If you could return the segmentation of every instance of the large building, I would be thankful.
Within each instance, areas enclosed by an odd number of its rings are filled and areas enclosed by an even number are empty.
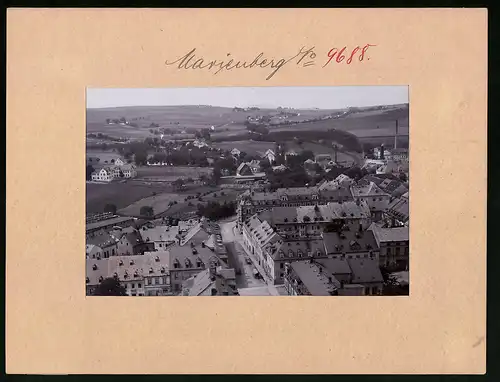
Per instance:
[[[116,227],[120,227],[122,228],[131,226],[135,221],[135,219],[131,217],[123,217],[115,215],[110,215],[112,216],[107,216],[107,218],[103,220],[98,220],[94,222],[88,223],[86,225],[86,236],[91,237],[99,234],[103,231],[108,231]]]
[[[237,206],[238,225],[241,231],[243,222],[248,218],[256,213],[275,207],[294,207],[303,206],[324,205],[331,202],[345,202],[354,200],[350,188],[338,188],[334,190],[320,190],[319,187],[298,187],[296,188],[280,188],[273,192],[258,192],[248,190],[238,197]]]
[[[392,200],[384,214],[384,218],[388,226],[393,227],[404,226],[409,227],[409,193],[407,192],[400,197]]]
[[[370,223],[370,212],[365,202],[349,202],[345,203],[330,203],[324,206],[282,207],[276,207],[253,216],[247,219],[242,228],[243,245],[263,270],[267,280],[274,284],[283,284],[284,266],[286,262],[298,261],[312,257],[321,258],[341,256],[347,254],[348,258],[373,258],[378,259],[378,248],[372,232],[366,231]],[[324,230],[338,231],[328,233]]]
[[[216,266],[214,265],[183,282],[183,295],[188,296],[212,296],[216,295],[221,296],[235,296],[240,294],[236,286],[236,277],[234,269],[224,268],[220,266]]]
[[[409,266],[409,227],[405,226],[389,228],[382,228],[374,223],[368,230],[373,232],[373,233],[380,251],[379,258],[381,267],[386,267],[395,268],[399,270],[408,270]]]
[[[161,295],[167,295],[171,294],[170,284],[169,263],[170,256],[168,252],[148,252],[143,255],[121,256],[115,256],[98,260],[96,259],[86,259],[86,291],[87,295],[92,295],[99,284],[107,278],[113,277],[119,280],[120,284],[125,287],[127,295],[132,296]]]
[[[300,261],[286,264],[285,271],[284,286],[289,295],[296,296],[331,296],[354,295],[381,295],[383,291],[383,278],[376,259],[352,259],[340,258],[338,259],[325,259]]]
[[[382,220],[383,214],[387,209],[390,203],[391,195],[383,191],[373,182],[369,182],[368,184],[364,184],[352,186],[351,190],[355,200],[365,201],[368,205],[371,213],[371,217],[373,221],[377,221]]]

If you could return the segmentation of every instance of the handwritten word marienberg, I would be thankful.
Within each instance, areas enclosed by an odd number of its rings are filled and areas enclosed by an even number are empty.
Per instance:
[[[230,58],[231,54],[227,53],[225,60],[209,60],[195,55],[196,47],[183,56],[172,62],[165,61],[165,65],[171,65],[178,64],[176,69],[205,69],[209,70],[216,69],[213,74],[215,75],[224,70],[229,71],[235,69],[248,69],[256,67],[272,69],[270,73],[266,78],[267,81],[274,76],[282,67],[291,62],[297,65],[301,63],[305,66],[314,65],[314,60],[316,56],[314,52],[314,47],[307,49],[303,47],[296,54],[290,57],[272,58],[266,57],[263,51],[250,60],[237,60]]]

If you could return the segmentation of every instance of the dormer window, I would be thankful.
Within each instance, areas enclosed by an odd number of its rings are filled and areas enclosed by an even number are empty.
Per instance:
[[[123,266],[124,263],[123,260],[120,260],[119,263],[120,266]]]
[[[128,276],[128,272],[125,272],[124,277],[126,279],[127,279],[129,275]]]
[[[137,270],[135,270],[134,275],[134,277],[139,277],[139,274]]]
[[[97,264],[93,264],[92,268],[93,270],[97,270],[98,268]]]
[[[113,276],[114,278],[118,278],[118,276],[117,272],[114,272]]]
[[[162,266],[160,269],[161,274],[162,273],[165,273],[165,267]]]
[[[154,272],[153,268],[151,267],[149,270],[149,272],[150,274]]]
[[[103,280],[103,276],[100,276],[99,278],[99,282],[102,282]]]
[[[134,260],[130,260],[130,264],[129,262],[130,265],[134,265]]]
[[[86,283],[89,283],[90,281],[89,277],[86,277]]]
[[[156,256],[155,259],[156,262],[159,262],[160,260],[159,256]]]

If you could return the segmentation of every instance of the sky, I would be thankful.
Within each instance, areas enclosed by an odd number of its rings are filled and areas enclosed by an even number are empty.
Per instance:
[[[206,105],[232,107],[264,107],[274,108],[279,107],[332,109],[354,106],[367,106],[391,104],[409,103],[408,86],[337,86],[335,87],[222,87],[198,88],[87,88],[87,108],[97,108],[130,106]]]

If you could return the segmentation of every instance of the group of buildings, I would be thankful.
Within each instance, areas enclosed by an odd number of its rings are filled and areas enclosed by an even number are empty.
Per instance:
[[[232,288],[226,289],[234,280],[234,270],[229,270],[227,263],[227,252],[223,244],[219,225],[205,220],[180,221],[178,225],[172,226],[147,222],[140,224],[128,220],[116,221],[117,217],[107,217],[107,219],[93,223],[92,227],[87,227],[86,250],[86,295],[92,295],[103,280],[112,277],[117,279],[130,296],[141,296],[178,295],[185,292],[184,283],[190,284],[190,288],[199,288],[200,274],[207,271],[207,280],[214,281],[215,285],[205,287],[211,295],[218,294],[223,295],[238,291]]]
[[[396,192],[398,187],[388,188],[388,183],[379,188],[373,177],[366,177],[357,182],[342,174],[333,181],[323,183],[314,187],[279,189],[273,192],[255,191],[248,190],[240,196],[237,208],[237,224],[245,250],[253,257],[269,282],[275,285],[284,285],[289,295],[379,295],[383,293],[384,281],[381,270],[409,271],[409,210],[408,189],[403,193]]]
[[[111,163],[98,168],[93,171],[91,175],[91,180],[98,182],[110,182],[116,179],[133,178],[137,176],[137,172],[135,164],[130,163],[126,163],[120,158],[118,158]],[[96,167],[96,164],[92,165]]]

